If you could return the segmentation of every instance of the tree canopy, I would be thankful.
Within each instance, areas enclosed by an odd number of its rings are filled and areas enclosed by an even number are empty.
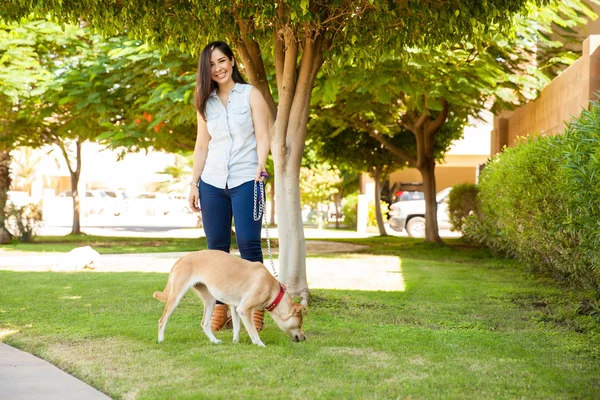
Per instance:
[[[486,31],[492,23],[511,28],[510,16],[524,9],[528,0],[327,0],[321,1],[299,0],[263,2],[244,0],[166,0],[162,2],[109,0],[105,1],[89,0],[66,2],[62,0],[47,0],[34,3],[28,0],[9,0],[9,6],[0,11],[0,19],[15,19],[33,12],[43,15],[48,14],[62,21],[78,22],[82,20],[108,35],[126,34],[164,47],[176,47],[196,55],[203,45],[214,39],[228,39],[236,50],[250,82],[261,91],[268,104],[272,126],[271,140],[275,171],[278,183],[275,187],[279,230],[286,233],[280,237],[281,278],[293,295],[300,295],[307,303],[309,294],[306,276],[304,238],[300,208],[299,173],[305,142],[311,94],[316,76],[323,65],[340,66],[366,60],[375,60],[378,56],[403,47],[459,41],[462,37]],[[537,4],[546,0],[531,0]]]

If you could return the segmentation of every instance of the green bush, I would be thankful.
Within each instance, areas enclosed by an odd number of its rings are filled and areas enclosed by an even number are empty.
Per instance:
[[[448,212],[453,231],[464,233],[465,222],[468,217],[473,214],[479,215],[480,213],[477,198],[479,191],[479,187],[475,184],[466,183],[454,185],[448,196]]]
[[[6,222],[7,228],[12,235],[23,242],[28,242],[32,241],[42,223],[42,212],[39,206],[32,203],[21,207],[16,206],[13,204],[8,205],[6,211],[7,218]]]
[[[588,110],[570,124],[562,135],[524,139],[515,147],[507,149],[491,161],[481,174],[479,199],[481,218],[468,217],[466,221],[465,236],[485,244],[494,249],[527,262],[537,270],[551,273],[558,277],[596,286],[600,283],[599,259],[600,237],[600,145],[600,125],[599,104],[593,103]]]
[[[368,226],[375,227],[377,227],[376,213],[375,206],[374,202],[369,202],[368,217]],[[389,207],[387,202],[384,201],[380,201],[381,210],[384,223],[387,222],[387,216],[389,211]]]
[[[358,198],[358,194],[354,193],[353,194],[347,195],[344,199],[344,203],[342,207],[342,211],[344,216],[344,223],[347,227],[352,229],[356,229],[357,225],[357,212]]]

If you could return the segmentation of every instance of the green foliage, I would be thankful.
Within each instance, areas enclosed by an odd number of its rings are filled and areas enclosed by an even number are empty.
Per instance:
[[[338,192],[337,185],[341,182],[340,171],[326,163],[321,163],[311,168],[301,167],[300,174],[300,182],[301,198],[303,205],[309,205],[314,208],[318,208],[319,203],[327,202],[331,201],[334,194]]]
[[[70,2],[59,0],[32,2],[28,0],[8,0],[0,11],[0,19],[13,20],[26,16],[33,12],[39,15],[49,15],[66,22],[77,23],[82,19],[97,29],[101,29],[108,35],[121,35],[125,26],[131,36],[167,47],[177,47],[184,51],[198,52],[201,47],[215,37],[226,37],[239,38],[242,32],[250,29],[250,34],[260,40],[271,40],[274,33],[285,27],[296,32],[300,43],[316,29],[330,28],[324,33],[328,38],[334,36],[338,45],[327,51],[344,55],[350,61],[365,54],[362,46],[380,42],[385,47],[398,44],[420,45],[426,42],[441,42],[449,39],[453,40],[488,30],[489,24],[498,23],[510,28],[510,19],[505,17],[523,10],[528,0],[487,0],[483,2],[471,0],[456,0],[426,3],[372,0],[323,2],[306,1],[260,2],[245,0],[195,0],[189,1],[151,2],[141,0],[100,2],[93,0]],[[546,0],[533,0],[533,3],[542,3]]]
[[[527,262],[536,270],[553,274],[560,278],[567,278],[577,282],[595,286],[600,286],[600,256],[597,250],[600,245],[600,184],[597,178],[600,173],[600,106],[594,102],[579,118],[570,123],[564,134],[554,137],[540,137],[524,140],[515,147],[507,149],[486,167],[481,176],[479,197],[482,215],[481,219],[468,218],[465,232],[467,236],[486,244],[496,250]]]
[[[357,217],[358,197],[358,193],[354,193],[347,195],[344,199],[342,203],[342,210],[344,217],[344,223],[347,227],[352,229],[356,229],[357,225]]]
[[[369,202],[368,213],[368,226],[375,227],[377,227],[376,213],[375,209],[375,205],[373,202]],[[389,211],[389,207],[388,203],[384,201],[380,201],[380,204],[383,220],[385,223],[387,220],[387,215]]]
[[[479,192],[479,188],[477,185],[467,183],[454,185],[448,196],[448,212],[452,226],[452,230],[460,232],[464,234],[464,228],[466,219],[473,214],[478,215],[480,214],[477,197]]]
[[[31,242],[35,237],[42,224],[42,211],[40,206],[32,203],[19,207],[11,203],[7,207],[6,214],[7,218],[6,223],[6,227],[13,236],[18,238],[22,242]]]

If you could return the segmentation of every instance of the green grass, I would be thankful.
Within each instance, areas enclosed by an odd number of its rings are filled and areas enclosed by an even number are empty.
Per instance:
[[[181,252],[194,251],[207,248],[206,238],[147,238],[125,237],[91,236],[93,235],[82,235],[50,236],[37,236],[32,243],[22,243],[16,240],[9,244],[4,245],[0,245],[0,248],[8,251],[47,252],[68,252],[74,248],[89,245],[102,254],[150,253],[161,252]]]
[[[352,399],[377,398],[445,399],[450,398],[537,398],[541,399],[598,398],[600,394],[600,330],[594,318],[577,313],[583,294],[528,277],[518,265],[494,257],[480,249],[466,247],[424,246],[409,240],[397,240],[384,249],[384,240],[368,239],[375,247],[371,252],[399,255],[406,289],[400,292],[314,290],[304,328],[308,340],[294,344],[267,316],[267,328],[260,334],[267,348],[253,346],[244,331],[240,344],[231,344],[231,331],[216,333],[225,343],[213,346],[200,330],[201,301],[189,292],[170,320],[163,344],[156,343],[157,322],[165,305],[152,298],[153,291],[164,288],[166,274],[122,273],[32,273],[0,272],[0,332],[4,331],[4,342],[40,356],[115,398],[165,399],[234,398]]]

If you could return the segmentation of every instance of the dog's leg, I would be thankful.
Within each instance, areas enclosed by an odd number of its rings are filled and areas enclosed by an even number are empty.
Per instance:
[[[200,283],[198,283],[193,287],[199,294],[202,299],[204,308],[203,317],[202,316],[201,326],[205,334],[209,339],[213,343],[217,344],[223,342],[216,338],[214,334],[210,328],[210,323],[213,312],[215,308],[216,299],[212,296],[205,285]]]
[[[256,328],[252,319],[255,308],[253,307],[249,307],[242,302],[237,308],[237,312],[239,315],[250,337],[253,344],[263,347],[265,347],[259,336]]]
[[[166,305],[163,314],[158,323],[158,343],[162,342],[164,339],[164,331],[169,318],[189,288],[192,284],[189,276],[182,276],[176,275],[173,280],[168,282],[171,286],[169,291]]]
[[[181,300],[185,292],[180,295],[172,291],[170,294],[162,316],[159,321],[158,326],[158,343],[162,342],[164,339],[164,331],[169,318]]]
[[[240,317],[235,307],[230,307],[231,312],[232,316],[233,332],[233,342],[235,343],[239,343],[240,333],[241,328],[240,323]]]

